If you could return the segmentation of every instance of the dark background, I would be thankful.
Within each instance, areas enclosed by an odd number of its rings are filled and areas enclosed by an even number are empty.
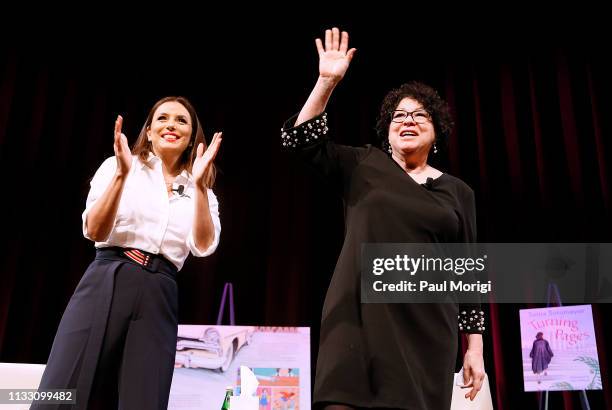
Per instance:
[[[434,165],[465,180],[476,191],[479,242],[612,242],[610,171],[612,152],[609,96],[612,86],[603,26],[590,19],[580,31],[567,20],[523,17],[507,22],[492,18],[443,24],[425,14],[405,13],[415,5],[397,4],[384,12],[337,18],[306,17],[257,19],[204,16],[199,26],[176,24],[176,11],[162,9],[152,23],[106,31],[105,26],[64,26],[62,32],[43,31],[22,44],[5,41],[0,62],[0,166],[3,172],[4,224],[0,262],[0,361],[44,363],[66,303],[95,252],[91,243],[81,236],[81,218],[90,179],[101,162],[112,153],[112,129],[117,114],[124,115],[124,132],[133,144],[151,105],[165,95],[185,95],[195,104],[207,136],[220,129],[225,135],[217,163],[221,170],[215,190],[220,202],[222,233],[220,246],[213,256],[199,260],[190,258],[179,276],[181,324],[214,323],[224,282],[234,283],[237,325],[311,326],[314,361],[322,302],[343,240],[342,202],[304,166],[279,149],[281,123],[300,109],[317,77],[317,57],[313,39],[334,23],[349,31],[358,53],[328,107],[330,127],[337,142],[356,145],[376,142],[373,129],[379,104],[388,90],[414,78],[436,87],[450,104],[457,125],[448,147]],[[523,392],[518,311],[523,305],[488,305],[489,329],[485,335],[485,361],[497,409],[537,408],[537,394]],[[610,305],[593,305],[604,389],[587,393],[593,409],[612,408],[612,394],[609,383],[611,332],[606,320],[612,309]],[[551,393],[551,408],[579,408],[578,393]]]

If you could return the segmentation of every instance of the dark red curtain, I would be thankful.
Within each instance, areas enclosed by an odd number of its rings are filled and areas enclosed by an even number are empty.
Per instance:
[[[102,161],[112,154],[112,128],[117,113],[125,116],[124,132],[133,143],[150,106],[161,96],[179,94],[193,100],[208,135],[223,129],[225,138],[218,162],[221,171],[215,190],[219,198],[223,231],[219,249],[211,258],[189,260],[179,278],[181,323],[212,323],[216,317],[223,282],[234,282],[238,324],[312,326],[313,360],[316,356],[320,310],[343,238],[342,204],[323,183],[279,148],[279,130],[284,120],[299,110],[316,78],[317,62],[313,39],[326,25],[321,22],[282,26],[279,32],[250,25],[242,28],[239,48],[229,46],[212,27],[187,44],[150,39],[123,42],[120,48],[100,42],[82,48],[67,42],[68,47],[13,47],[0,61],[0,163],[3,171],[4,227],[2,238],[0,304],[0,361],[45,363],[62,311],[94,252],[92,244],[81,237],[81,216],[90,178]],[[335,93],[329,106],[330,126],[338,142],[355,145],[375,142],[373,129],[379,103],[387,90],[413,78],[434,85],[450,103],[457,127],[436,165],[466,181],[476,191],[480,242],[612,242],[610,168],[610,67],[596,41],[574,42],[505,37],[500,31],[493,46],[472,32],[409,42],[401,31],[386,25],[346,23],[358,52],[349,73]],[[523,392],[518,311],[523,305],[487,305],[490,327],[485,336],[486,364],[497,409],[537,408],[537,394]],[[610,360],[606,347],[612,345],[612,334],[604,319],[612,313],[612,306],[593,305],[604,391],[588,391],[591,408],[612,408],[612,393],[609,382]],[[551,408],[579,408],[578,393],[551,393]]]

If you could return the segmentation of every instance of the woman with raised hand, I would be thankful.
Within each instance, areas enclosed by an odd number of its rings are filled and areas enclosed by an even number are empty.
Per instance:
[[[384,99],[377,123],[380,146],[352,147],[336,144],[330,138],[325,109],[332,93],[344,76],[356,52],[349,44],[349,34],[334,28],[325,32],[325,42],[316,39],[319,61],[319,78],[300,113],[286,122],[281,132],[282,146],[314,166],[326,182],[332,185],[343,200],[345,209],[345,237],[341,253],[328,289],[322,313],[320,339],[314,391],[314,406],[328,410],[343,409],[446,409],[450,408],[459,330],[467,334],[469,346],[463,362],[466,397],[473,399],[481,387],[484,376],[482,333],[484,329],[484,315],[478,306],[462,307],[454,303],[438,304],[360,303],[361,248],[364,243],[427,243],[474,242],[476,233],[474,193],[464,182],[429,165],[428,160],[450,134],[452,123],[447,105],[431,87],[417,82],[410,82],[390,91]]]

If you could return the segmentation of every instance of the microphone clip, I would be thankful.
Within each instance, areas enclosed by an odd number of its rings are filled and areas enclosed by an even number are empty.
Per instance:
[[[178,185],[178,188],[172,188],[171,192],[177,192],[180,197],[185,197],[190,198],[188,195],[184,193],[185,189],[184,185],[180,184],[182,185]]]

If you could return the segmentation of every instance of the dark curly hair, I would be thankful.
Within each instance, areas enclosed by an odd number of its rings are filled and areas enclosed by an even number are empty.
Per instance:
[[[448,141],[453,127],[453,123],[449,108],[447,104],[432,87],[416,81],[412,81],[404,84],[397,88],[390,91],[384,98],[380,110],[376,125],[376,131],[382,147],[388,139],[388,135],[392,112],[394,111],[402,100],[407,97],[415,100],[420,103],[427,112],[431,115],[436,137],[436,141],[445,145]]]

